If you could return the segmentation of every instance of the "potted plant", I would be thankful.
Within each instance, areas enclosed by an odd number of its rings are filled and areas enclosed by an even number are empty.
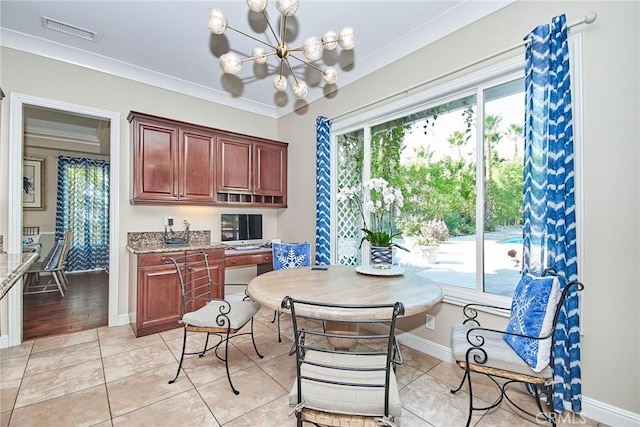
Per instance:
[[[360,229],[365,233],[360,242],[360,249],[364,241],[368,241],[371,249],[371,266],[375,268],[390,268],[392,264],[392,252],[394,247],[407,250],[393,241],[394,238],[400,236],[400,232],[393,232],[393,217],[399,214],[403,204],[403,197],[400,190],[389,186],[387,181],[382,178],[373,178],[364,182],[361,187],[348,187],[341,190],[338,194],[337,199],[338,203],[344,202],[355,203],[361,215],[364,227]],[[369,213],[370,221],[366,221],[365,212]],[[365,201],[365,190],[368,194],[368,200]]]
[[[439,248],[440,243],[444,242],[449,236],[449,230],[445,222],[440,219],[431,219],[421,227],[420,236],[418,239],[418,243],[422,251],[423,256],[427,259],[429,263],[434,264],[438,262]]]

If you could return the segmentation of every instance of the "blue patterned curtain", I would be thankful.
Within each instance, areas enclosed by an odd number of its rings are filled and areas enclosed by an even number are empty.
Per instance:
[[[108,161],[60,156],[58,160],[58,177],[56,219],[56,239],[62,238],[65,229],[72,228],[72,241],[69,251],[66,264],[68,271],[103,269],[108,271],[109,257],[109,188],[110,178]]]
[[[525,133],[523,263],[525,272],[539,273],[546,268],[553,268],[569,280],[578,280],[574,185],[574,158],[567,25],[565,15],[554,17],[551,25],[541,25],[526,37],[532,41],[527,45],[525,71],[526,94]],[[581,411],[580,343],[578,299],[577,291],[570,294],[560,314],[553,351],[554,385],[554,407],[559,412],[567,409],[577,412]]]
[[[316,120],[316,265],[330,265],[330,217],[331,201],[330,162],[330,141],[331,121],[327,118],[319,115]]]

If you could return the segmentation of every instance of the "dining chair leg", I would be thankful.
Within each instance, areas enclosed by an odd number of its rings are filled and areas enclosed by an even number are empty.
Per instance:
[[[62,283],[59,277],[56,273],[55,270],[53,273],[52,271],[52,276],[55,282],[62,297],[64,297],[65,296],[63,288]]]
[[[458,392],[462,387],[463,386],[469,372],[466,368],[464,371],[464,374],[460,382],[459,386],[455,389],[450,390],[451,393],[454,394]]]
[[[174,378],[167,383],[172,384],[177,380],[177,379],[179,375],[183,362],[185,354],[186,349],[187,335],[187,329],[188,328],[184,327],[183,343],[181,355],[178,368],[176,374]]]
[[[207,332],[207,333],[204,345],[202,352],[198,353],[199,357],[203,357],[207,351],[208,349],[208,343],[210,335],[211,334]]]
[[[52,275],[54,275],[58,278],[57,281],[59,281],[62,285],[62,287],[66,290],[68,290],[68,281],[64,274],[65,273],[60,270],[56,271],[54,271],[53,270]]]
[[[254,320],[252,317],[251,322],[251,335],[254,348],[255,351],[259,358],[263,358],[264,357],[259,351],[256,344],[254,332]]]
[[[227,335],[225,341],[225,357],[224,357],[226,372],[229,384],[234,394],[238,396],[239,392],[234,386],[231,379],[229,369],[229,336],[230,334],[228,330]]]
[[[281,337],[281,332],[280,321],[281,313],[279,312],[277,312],[277,328],[278,338],[278,342],[282,342]]]
[[[280,318],[281,312],[274,310],[274,315],[272,320],[271,323],[275,323],[277,319],[277,326],[278,342],[281,342],[280,320]]]

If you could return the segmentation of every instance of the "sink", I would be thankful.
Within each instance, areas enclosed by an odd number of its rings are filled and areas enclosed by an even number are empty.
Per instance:
[[[164,243],[167,245],[186,245],[189,243],[187,239],[175,238],[171,238],[173,239],[165,239]]]
[[[188,245],[190,236],[189,233],[189,229],[190,228],[186,227],[184,232],[181,237],[169,237],[169,235],[174,234],[172,230],[171,233],[168,232],[165,226],[164,241],[165,245]]]

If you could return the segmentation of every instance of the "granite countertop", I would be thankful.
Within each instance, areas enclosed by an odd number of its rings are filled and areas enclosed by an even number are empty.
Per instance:
[[[176,252],[192,250],[224,249],[227,247],[220,243],[211,242],[210,231],[191,231],[190,236],[189,243],[185,244],[164,244],[164,232],[134,232],[128,233],[128,243],[125,249],[134,254],[162,253],[169,252]],[[177,233],[170,237],[182,237]]]
[[[0,299],[2,299],[11,288],[24,274],[39,256],[36,252],[22,253],[6,253],[2,252],[0,255],[0,278],[1,282],[0,287]]]
[[[126,246],[126,249],[130,252],[134,254],[162,253],[169,252],[175,252],[191,250],[225,249],[227,247],[219,243],[203,242],[194,242],[192,241],[187,244],[177,245],[175,244],[169,245],[162,242],[143,242],[131,243]]]

